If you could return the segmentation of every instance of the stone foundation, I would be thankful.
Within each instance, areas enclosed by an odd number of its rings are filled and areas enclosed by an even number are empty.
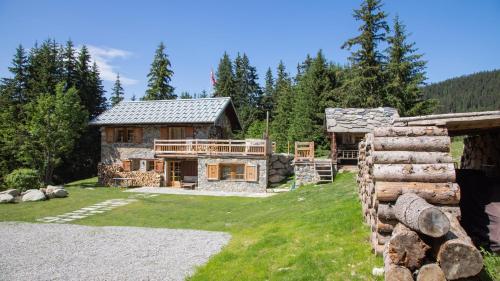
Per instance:
[[[292,165],[293,159],[293,155],[285,154],[272,154],[269,159],[269,175],[268,180],[270,184],[275,184],[281,182],[294,173],[294,168]]]
[[[464,150],[461,161],[461,169],[471,169],[484,171],[487,176],[500,176],[500,133],[490,133],[479,135],[469,136],[464,139]]]
[[[320,177],[316,170],[314,166],[314,163],[310,162],[301,162],[299,163],[295,163],[294,169],[295,173],[295,181],[297,186],[299,186],[307,184],[314,184],[320,181]]]
[[[162,175],[154,171],[146,171],[148,172],[138,171],[124,172],[122,166],[115,164],[107,165],[102,163],[98,165],[98,181],[100,185],[111,186],[115,184],[114,178],[133,178],[134,185],[137,186],[160,187],[162,183]]]
[[[198,158],[198,185],[196,189],[200,190],[215,191],[244,192],[266,192],[268,177],[267,171],[268,167],[267,159],[261,159],[263,158],[256,159],[224,158]],[[216,164],[228,164],[232,163],[257,165],[257,175],[258,181],[252,182],[248,182],[244,180],[208,180],[207,173],[207,164]]]

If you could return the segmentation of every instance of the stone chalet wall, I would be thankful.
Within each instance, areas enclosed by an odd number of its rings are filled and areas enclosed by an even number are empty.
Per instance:
[[[113,178],[134,178],[134,185],[139,186],[160,187],[162,183],[162,175],[154,171],[146,171],[148,172],[138,171],[124,172],[121,165],[115,164],[108,165],[102,164],[98,164],[98,181],[100,185],[107,186],[111,186],[115,183]]]
[[[473,136],[469,136],[464,139],[464,150],[461,161],[461,169],[471,169],[484,171],[487,176],[500,176],[500,133],[496,133],[489,133]]]
[[[143,142],[139,144],[131,143],[107,143],[105,129],[101,127],[101,163],[106,164],[121,164],[121,159],[154,159],[154,153],[153,151],[154,139],[160,139],[160,126],[143,126]],[[194,138],[200,139],[219,138],[225,138],[225,132],[227,129],[220,126],[225,126],[228,124],[221,121],[219,125],[194,125]],[[129,128],[134,126],[125,126]]]
[[[282,154],[272,154],[269,158],[269,175],[268,180],[270,184],[275,184],[281,182],[294,173],[294,168],[292,164],[294,157],[293,155],[284,153]]]
[[[307,184],[317,183],[320,179],[319,175],[316,170],[314,166],[314,163],[310,162],[305,162],[303,163],[295,163],[294,169],[295,175],[295,181],[297,186],[299,186]]]
[[[266,192],[268,177],[267,168],[268,170],[268,164],[267,159],[263,158],[254,159],[232,158],[198,158],[198,183],[197,190],[219,191],[240,192]],[[211,163],[230,163],[253,164],[258,166],[258,182],[237,181],[217,180],[207,180],[207,164]]]

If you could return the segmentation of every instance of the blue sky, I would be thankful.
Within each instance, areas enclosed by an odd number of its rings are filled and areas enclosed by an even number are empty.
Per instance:
[[[234,58],[237,52],[245,52],[256,67],[262,80],[267,67],[275,68],[281,59],[293,74],[297,65],[308,53],[314,54],[321,48],[329,60],[343,64],[347,61],[348,51],[339,49],[343,42],[356,34],[359,23],[352,18],[352,10],[359,6],[360,1],[181,1],[74,1],[54,0],[46,1],[0,0],[0,76],[5,77],[17,44],[22,44],[26,47],[50,37],[62,43],[70,38],[78,45],[89,45],[100,66],[106,89],[110,89],[115,75],[118,71],[124,79],[127,97],[142,96],[146,88],[146,78],[155,49],[160,41],[164,41],[175,72],[172,83],[178,94],[182,91],[197,92],[211,89],[209,75],[211,68],[215,69],[222,54],[226,51]],[[500,68],[500,0],[471,1],[459,0],[424,0],[414,1],[386,0],[384,8],[391,18],[398,13],[412,34],[411,40],[415,41],[428,62],[428,83],[479,71]]]

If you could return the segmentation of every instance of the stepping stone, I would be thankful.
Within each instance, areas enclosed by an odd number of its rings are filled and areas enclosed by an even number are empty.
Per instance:
[[[71,216],[68,218],[77,219],[81,219],[87,217],[86,215],[82,216],[80,216],[74,215],[76,216]]]
[[[68,219],[61,219],[62,221],[67,222],[73,221],[75,219],[66,218]]]
[[[106,211],[90,211],[90,213],[95,214],[103,213]]]

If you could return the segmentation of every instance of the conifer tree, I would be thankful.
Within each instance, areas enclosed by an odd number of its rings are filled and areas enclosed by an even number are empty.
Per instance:
[[[388,16],[381,9],[381,0],[364,0],[361,5],[360,9],[354,10],[354,18],[363,22],[359,29],[361,34],[345,42],[342,47],[351,50],[355,45],[357,49],[351,53],[349,59],[351,63],[351,67],[348,80],[346,84],[346,105],[353,107],[376,107],[384,105],[385,95],[385,88],[383,68],[383,55],[378,49],[378,44],[382,42],[386,41],[386,32],[390,31],[385,19]]]
[[[54,94],[56,86],[61,80],[63,76],[62,62],[60,59],[60,49],[55,40],[48,39],[42,43],[40,47],[32,48],[28,61],[28,87],[29,91],[27,100],[30,101],[35,99],[42,93],[49,93]]]
[[[66,89],[68,89],[76,85],[77,81],[77,74],[76,67],[77,69],[76,52],[72,40],[68,40],[62,54],[63,63],[63,67],[64,77],[66,84]]]
[[[271,68],[267,68],[269,69],[266,71],[265,82],[265,86],[263,91],[262,104],[263,111],[266,112],[272,113],[274,108],[275,100],[275,83]]]
[[[176,99],[176,96],[174,92],[174,88],[170,84],[172,77],[174,73],[171,68],[171,63],[168,56],[165,52],[165,46],[163,42],[161,42],[156,51],[155,54],[148,77],[148,88],[144,97],[143,96],[143,100],[157,100],[172,99]]]
[[[292,82],[289,76],[282,61],[279,62],[276,83],[276,104],[273,115],[273,121],[271,127],[271,139],[277,143],[277,152],[283,152],[287,151],[287,142],[291,140],[289,137],[288,132],[291,122],[291,117],[293,109],[293,101]]]
[[[136,96],[134,93],[131,98],[131,101],[136,101]]]
[[[118,73],[113,87],[112,90],[112,92],[110,100],[111,106],[114,106],[120,102],[124,99],[124,90],[121,84],[120,77],[119,73]]]
[[[26,52],[22,45],[19,45],[16,50],[16,52],[12,61],[12,65],[7,69],[12,73],[12,78],[6,78],[2,79],[2,83],[4,88],[2,94],[6,96],[7,99],[16,104],[25,104],[27,100],[28,70],[28,62]]]
[[[245,133],[250,125],[255,121],[263,118],[263,114],[265,114],[260,106],[262,96],[262,92],[260,86],[257,81],[258,77],[255,67],[251,66],[248,58],[246,54],[242,55],[238,54],[235,60],[235,77],[234,82],[235,90],[232,98],[239,115],[240,120],[242,124],[242,132]]]
[[[216,73],[215,93],[214,94],[215,97],[234,97],[235,93],[234,84],[235,80],[232,62],[228,54],[224,52],[223,56],[220,60]]]
[[[422,60],[422,54],[418,54],[414,42],[409,43],[405,25],[400,21],[397,15],[394,20],[393,33],[388,39],[389,47],[387,51],[389,59],[387,67],[387,76],[388,80],[387,89],[387,104],[397,108],[400,115],[405,116],[424,115],[432,112],[436,104],[434,100],[428,100],[424,98],[421,88],[424,85],[426,61]]]
[[[193,97],[189,92],[185,91],[181,92],[181,93],[179,98],[182,99],[192,99]]]

